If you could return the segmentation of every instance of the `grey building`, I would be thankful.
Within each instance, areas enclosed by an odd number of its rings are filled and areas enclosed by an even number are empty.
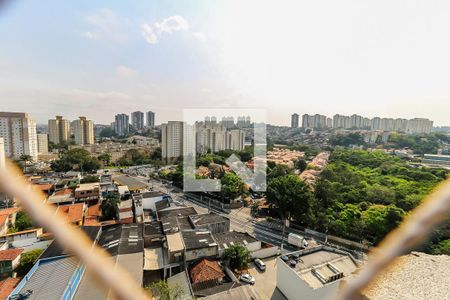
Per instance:
[[[149,111],[146,113],[147,127],[152,128],[155,126],[155,113],[153,111]]]
[[[134,128],[134,129],[139,130],[143,129],[144,125],[144,113],[140,111],[136,111],[131,114],[131,123]]]
[[[214,234],[219,233],[226,232],[230,231],[230,221],[228,218],[212,213],[208,213],[210,214],[192,215],[189,216],[189,220],[192,226],[196,230],[207,230]]]
[[[299,126],[299,115],[296,113],[295,113],[291,115],[291,128],[298,128]]]
[[[123,136],[128,134],[129,132],[129,116],[126,114],[119,114],[115,116],[114,129],[114,130],[119,136]]]

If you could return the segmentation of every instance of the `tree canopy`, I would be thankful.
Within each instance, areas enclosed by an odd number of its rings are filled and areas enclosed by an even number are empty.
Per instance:
[[[231,246],[226,249],[225,250],[223,254],[223,259],[229,262],[229,264],[230,268],[234,270],[235,269],[241,270],[247,268],[251,260],[251,255],[248,249],[240,244],[236,244]]]

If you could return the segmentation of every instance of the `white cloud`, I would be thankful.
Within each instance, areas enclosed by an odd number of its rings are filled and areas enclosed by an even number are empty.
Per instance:
[[[142,29],[142,34],[146,41],[151,44],[156,44],[158,41],[158,37],[155,33],[153,29],[150,25],[144,23],[141,27]]]
[[[193,35],[194,38],[202,42],[206,41],[207,37],[206,37],[205,33],[201,32],[194,32]]]
[[[111,10],[107,8],[103,8],[93,13],[89,13],[84,15],[84,19],[86,23],[90,26],[89,29],[80,34],[81,36],[88,39],[98,40],[103,38],[111,40],[117,42],[122,42],[127,40],[127,35],[125,29],[132,23],[126,18],[122,17]]]
[[[152,25],[147,23],[143,23],[141,27],[143,36],[146,41],[151,44],[155,44],[158,43],[160,37],[166,34],[171,34],[178,31],[185,31],[189,30],[189,23],[183,17],[179,16],[171,16],[166,18],[160,22],[156,22]]]
[[[156,22],[154,26],[157,30],[160,35],[163,33],[172,33],[176,31],[180,31],[182,30],[184,31],[189,29],[189,24],[183,17],[179,16],[172,16],[165,19],[161,22],[160,23]]]
[[[116,67],[115,70],[116,75],[120,77],[129,77],[133,76],[137,74],[137,71],[129,67],[122,65],[120,65]]]

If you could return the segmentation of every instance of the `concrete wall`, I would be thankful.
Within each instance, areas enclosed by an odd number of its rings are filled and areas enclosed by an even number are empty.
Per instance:
[[[251,253],[252,258],[259,258],[261,259],[275,256],[279,254],[279,248],[275,246],[273,247],[267,248],[263,248],[256,251],[252,252]]]
[[[155,203],[164,199],[163,198],[162,196],[156,196],[158,197],[147,198],[143,198],[142,201],[143,209],[148,210],[156,211]]]
[[[197,259],[205,257],[213,257],[218,256],[218,247],[207,247],[209,248],[204,248],[192,250],[186,250],[185,254],[186,258],[185,256],[186,261],[196,260]]]
[[[326,285],[318,289],[312,289],[307,283],[300,279],[300,278],[295,271],[279,258],[277,258],[277,287],[283,294],[287,299],[292,300],[296,299],[301,300],[310,300],[333,299],[337,293],[339,288],[340,280],[334,282]]]

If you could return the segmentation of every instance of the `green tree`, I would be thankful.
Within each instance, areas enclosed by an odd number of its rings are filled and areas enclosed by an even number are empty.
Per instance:
[[[100,209],[102,210],[102,218],[105,220],[115,219],[117,217],[118,211],[118,206],[120,202],[120,197],[118,193],[110,193],[103,199],[100,205]]]
[[[309,212],[313,197],[312,193],[306,184],[295,175],[286,175],[284,176],[278,177],[270,181],[267,187],[266,197],[267,201],[277,208],[281,214],[283,219],[289,218],[289,216],[293,216],[298,222],[305,223],[307,215]]]
[[[432,254],[439,255],[441,254],[450,255],[450,239],[446,239],[441,241],[436,245],[432,248]]]
[[[304,172],[302,171],[306,170],[307,166],[307,162],[303,159],[298,159],[295,164],[296,168],[301,172]]]
[[[228,261],[230,268],[234,270],[235,269],[241,270],[248,267],[249,262],[250,263],[251,259],[251,255],[248,249],[243,246],[239,244],[236,244],[231,246],[224,251],[223,256],[224,260]]]
[[[244,183],[241,179],[240,177],[233,173],[229,172],[225,173],[221,180],[222,187],[221,192],[222,197],[226,200],[231,201],[242,195],[244,192]]]
[[[42,253],[44,251],[41,249],[36,249],[22,254],[20,260],[20,262],[16,270],[19,276],[25,276],[33,266],[34,264]]]
[[[93,175],[86,175],[88,176],[84,176],[80,181],[80,183],[95,183],[100,181],[99,176]]]
[[[184,293],[180,285],[176,284],[176,285],[171,287],[166,281],[162,280],[159,281],[155,282],[154,282],[147,286],[147,287],[151,292],[153,297],[158,300],[176,300],[181,299],[184,295]]]
[[[16,216],[16,220],[14,226],[14,231],[21,231],[30,229],[35,227],[35,225],[33,221],[29,215],[25,212],[23,211],[19,211]]]
[[[111,156],[109,153],[104,153],[100,154],[97,158],[99,160],[103,162],[104,166],[106,166],[110,165],[112,157]]]

